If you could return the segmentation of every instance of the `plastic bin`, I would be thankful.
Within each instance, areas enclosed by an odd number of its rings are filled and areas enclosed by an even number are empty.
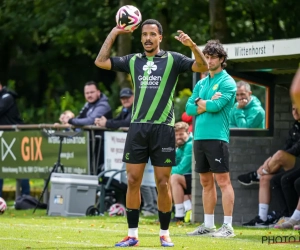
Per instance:
[[[48,216],[85,216],[86,214],[87,208],[94,205],[96,196],[96,191],[98,184],[98,177],[90,175],[67,174],[59,173],[52,173],[50,181],[51,183],[51,188],[49,201],[48,206]]]

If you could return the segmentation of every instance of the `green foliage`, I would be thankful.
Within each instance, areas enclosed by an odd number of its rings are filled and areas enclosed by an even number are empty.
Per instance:
[[[0,5],[0,80],[5,85],[10,85],[22,96],[19,101],[25,122],[52,122],[63,109],[68,107],[77,111],[81,108],[84,101],[81,94],[84,83],[90,80],[103,83],[114,111],[120,105],[118,96],[114,92],[117,87],[110,85],[115,82],[116,73],[99,69],[93,64],[97,54],[107,35],[115,24],[115,15],[120,4],[120,0],[87,0],[83,1],[69,0],[1,0]],[[287,1],[281,0],[263,1],[255,0],[225,1],[229,42],[241,42],[280,39],[299,37],[300,23],[298,16],[300,6],[296,0]],[[144,20],[150,18],[158,19],[163,25],[164,31],[162,48],[174,51],[190,56],[192,51],[174,38],[178,29],[184,30],[198,44],[204,44],[210,37],[210,2],[206,0],[198,1],[172,0],[136,0],[131,2],[140,9]],[[176,91],[192,87],[192,77],[189,72],[181,75]],[[139,29],[132,34],[132,52],[142,51]],[[110,52],[115,56],[117,49],[117,42]],[[14,82],[8,82],[10,78]],[[66,97],[65,101],[60,99]]]
[[[176,122],[181,121],[181,117],[183,113],[185,110],[186,103],[188,99],[191,95],[192,93],[190,89],[188,88],[182,89],[184,90],[179,91],[178,96],[177,95],[174,99],[174,106],[175,120]]]

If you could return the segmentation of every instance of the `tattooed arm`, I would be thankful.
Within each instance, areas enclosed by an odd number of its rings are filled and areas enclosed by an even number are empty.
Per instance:
[[[103,44],[97,57],[95,61],[95,65],[100,68],[110,70],[111,68],[111,64],[110,57],[112,45],[113,45],[115,40],[116,40],[116,37],[120,34],[130,33],[130,31],[126,31],[119,29],[116,27],[114,27],[109,34]]]
[[[198,47],[187,34],[180,30],[176,31],[179,33],[178,36],[175,36],[175,39],[179,41],[184,45],[190,47],[195,57],[195,61],[192,66],[192,70],[195,72],[204,72],[208,71],[208,65],[205,57],[202,52]]]
[[[194,55],[195,59],[194,65],[193,63],[192,68],[192,70],[195,72],[204,72],[208,71],[208,65],[205,57],[201,50],[198,47],[195,43],[190,47]]]

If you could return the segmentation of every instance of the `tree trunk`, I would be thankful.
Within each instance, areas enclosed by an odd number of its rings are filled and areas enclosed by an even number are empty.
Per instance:
[[[118,41],[117,42],[118,48],[117,50],[118,56],[123,56],[131,53],[131,34],[123,34],[117,37]],[[124,87],[131,87],[131,80],[127,73],[119,72],[117,72],[117,77],[116,77],[118,84],[121,88]],[[132,5],[132,1],[130,0],[120,0],[119,6],[130,5]]]
[[[229,42],[228,41],[228,33],[225,9],[225,0],[211,0],[209,1],[210,21],[210,25],[211,29],[210,30],[210,34],[212,39],[218,39],[223,43]]]

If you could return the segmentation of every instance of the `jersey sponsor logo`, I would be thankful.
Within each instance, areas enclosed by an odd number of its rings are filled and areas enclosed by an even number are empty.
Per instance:
[[[147,61],[147,62],[143,67],[143,69],[145,72],[146,70],[149,76],[152,72],[152,70],[155,71],[157,70],[157,65],[155,65],[153,61]]]
[[[145,76],[140,75],[139,74],[138,79],[140,82],[140,88],[158,88],[159,85],[162,79],[162,77],[160,76],[156,76],[150,75],[152,72],[157,70],[157,65],[155,65],[153,61],[147,61],[147,63],[143,66],[143,70],[149,75],[143,75]]]
[[[166,148],[162,148],[162,152],[170,152],[174,151],[174,148],[170,147]]]

